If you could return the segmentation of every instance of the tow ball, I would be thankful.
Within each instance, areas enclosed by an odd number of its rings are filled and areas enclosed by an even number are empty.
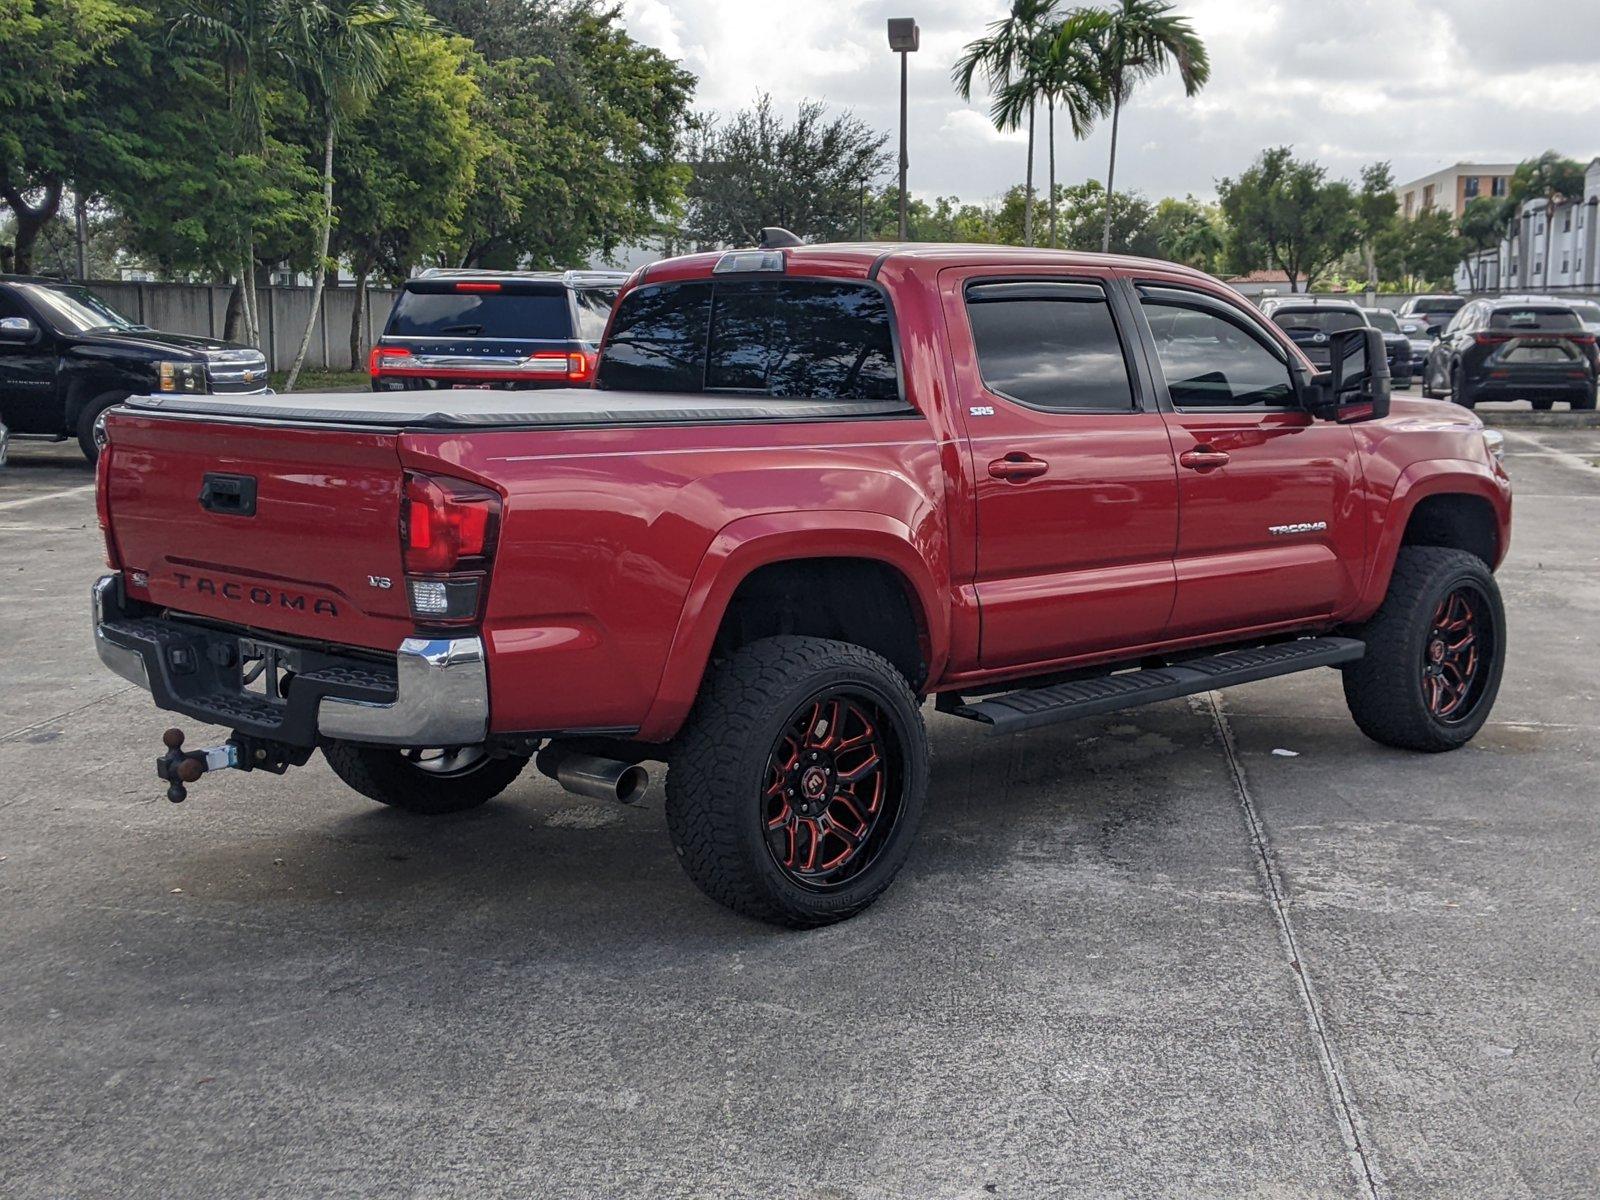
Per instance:
[[[168,783],[167,799],[173,803],[182,803],[187,797],[186,784],[193,784],[208,771],[239,766],[239,746],[231,740],[219,746],[205,750],[187,752],[183,750],[185,735],[178,728],[168,728],[161,739],[167,750],[157,761],[157,777]]]
[[[312,752],[311,747],[297,747],[236,733],[221,745],[204,750],[188,751],[183,750],[184,733],[176,728],[169,728],[162,736],[166,751],[157,759],[157,777],[168,784],[167,797],[172,803],[182,803],[188,796],[186,785],[194,783],[206,772],[224,769],[235,769],[243,771],[262,770],[281,775],[291,767],[305,765]]]

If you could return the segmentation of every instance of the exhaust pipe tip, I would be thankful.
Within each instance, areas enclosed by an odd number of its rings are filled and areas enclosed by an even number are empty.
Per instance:
[[[649,790],[650,778],[648,771],[638,764],[594,756],[566,752],[551,745],[540,752],[535,761],[538,769],[569,792],[589,798],[635,805],[644,799]]]

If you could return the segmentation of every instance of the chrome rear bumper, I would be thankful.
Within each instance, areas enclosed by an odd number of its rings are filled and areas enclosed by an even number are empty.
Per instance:
[[[369,658],[287,647],[282,652],[292,656],[297,669],[282,698],[272,699],[245,689],[240,679],[241,643],[259,646],[262,640],[168,617],[128,612],[118,574],[100,578],[91,588],[95,646],[102,663],[115,674],[150,691],[157,706],[254,736],[304,746],[323,738],[408,747],[443,747],[479,744],[487,738],[489,705],[484,647],[480,637],[406,638],[396,652],[393,669]]]

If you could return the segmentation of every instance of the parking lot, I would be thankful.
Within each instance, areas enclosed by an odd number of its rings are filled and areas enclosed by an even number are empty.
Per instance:
[[[929,818],[905,876],[861,919],[802,935],[740,920],[697,893],[674,863],[656,792],[637,810],[577,799],[530,771],[497,803],[431,822],[383,809],[340,786],[320,759],[286,778],[228,773],[203,780],[183,807],[166,803],[152,766],[168,719],[94,660],[86,589],[102,568],[90,475],[73,445],[18,444],[0,478],[0,962],[0,1196],[742,1197],[1591,1197],[1600,1192],[1600,926],[1597,719],[1600,702],[1600,429],[1508,428],[1508,462],[1518,489],[1513,552],[1501,575],[1512,629],[1509,665],[1495,718],[1468,750],[1430,758],[1380,748],[1356,732],[1330,670],[1004,740],[927,709],[936,759]]]

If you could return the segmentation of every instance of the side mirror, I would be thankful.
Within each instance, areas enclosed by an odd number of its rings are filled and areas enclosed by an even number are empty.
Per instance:
[[[1382,334],[1372,327],[1338,331],[1330,336],[1330,369],[1314,376],[1307,390],[1306,406],[1316,418],[1344,423],[1381,419],[1389,414],[1391,379]]]
[[[23,344],[31,343],[37,337],[38,329],[28,317],[10,317],[0,318],[0,342]]]

